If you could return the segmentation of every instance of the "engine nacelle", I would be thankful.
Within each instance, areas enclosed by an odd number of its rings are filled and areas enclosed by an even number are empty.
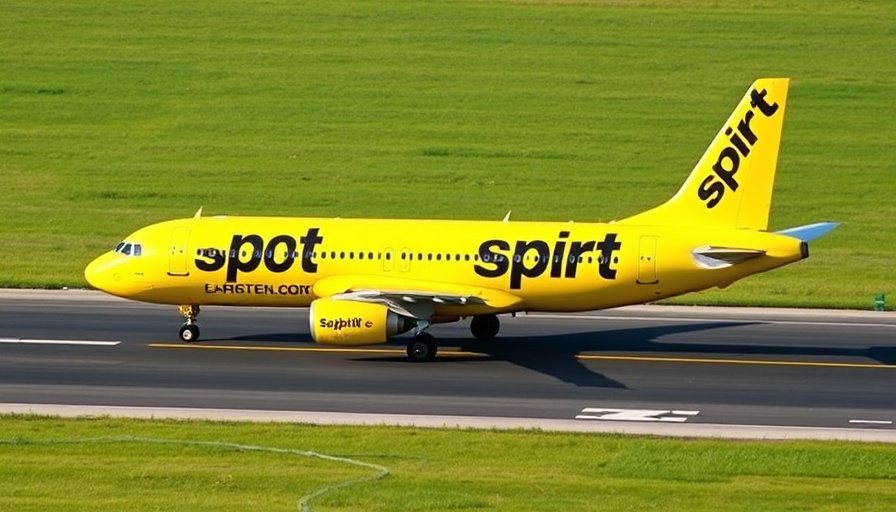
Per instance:
[[[388,338],[408,331],[415,326],[416,320],[396,314],[381,304],[324,298],[313,301],[309,311],[310,332],[315,342],[325,344],[348,345],[358,345],[384,343]]]

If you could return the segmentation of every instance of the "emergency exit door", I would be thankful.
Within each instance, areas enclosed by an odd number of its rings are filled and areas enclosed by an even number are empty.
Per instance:
[[[637,283],[642,284],[653,284],[658,283],[656,269],[656,255],[657,237],[653,236],[643,236],[640,238],[639,251],[639,266]]]
[[[189,275],[187,267],[187,245],[190,232],[190,228],[178,227],[173,230],[170,247],[169,260],[169,269],[168,274],[172,276],[185,276]]]

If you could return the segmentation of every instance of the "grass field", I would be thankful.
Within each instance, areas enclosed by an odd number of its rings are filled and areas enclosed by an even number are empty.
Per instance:
[[[771,223],[772,230],[829,219],[845,223],[841,228],[813,245],[813,258],[786,269],[749,279],[726,290],[684,297],[683,302],[870,308],[874,292],[896,293],[889,251],[896,243],[892,133],[896,133],[896,4],[889,1],[762,1],[739,5],[704,0],[657,2],[348,2],[230,1],[201,2],[31,1],[9,0],[0,9],[0,286],[29,287],[85,286],[81,272],[88,261],[143,224],[192,215],[200,205],[208,213],[316,216],[373,216],[498,219],[512,208],[514,220],[610,220],[640,211],[671,197],[751,81],[761,76],[789,76],[792,83]]]
[[[4,415],[0,420],[0,504],[4,510],[26,511],[163,510],[179,511],[296,510],[298,502],[322,491],[309,505],[319,511],[432,511],[451,510],[554,511],[683,510],[693,511],[891,511],[896,503],[896,449],[885,445],[808,442],[730,442],[555,433],[435,430],[404,428],[319,427],[284,424],[251,424],[97,419],[69,420]]]

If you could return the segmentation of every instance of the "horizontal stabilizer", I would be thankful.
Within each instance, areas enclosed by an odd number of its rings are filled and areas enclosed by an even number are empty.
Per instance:
[[[708,269],[715,269],[726,268],[738,263],[764,255],[764,251],[749,249],[714,247],[705,246],[696,249],[692,252],[694,260],[699,266]]]
[[[839,226],[839,223],[831,222],[823,222],[778,231],[775,233],[799,239],[804,242],[810,242],[826,234],[830,231]]]

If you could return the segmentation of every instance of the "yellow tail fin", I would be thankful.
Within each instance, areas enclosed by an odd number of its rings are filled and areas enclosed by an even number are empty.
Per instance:
[[[790,79],[760,79],[754,82],[675,196],[660,206],[620,221],[629,224],[656,225],[693,225],[762,230],[767,229],[788,88]]]

